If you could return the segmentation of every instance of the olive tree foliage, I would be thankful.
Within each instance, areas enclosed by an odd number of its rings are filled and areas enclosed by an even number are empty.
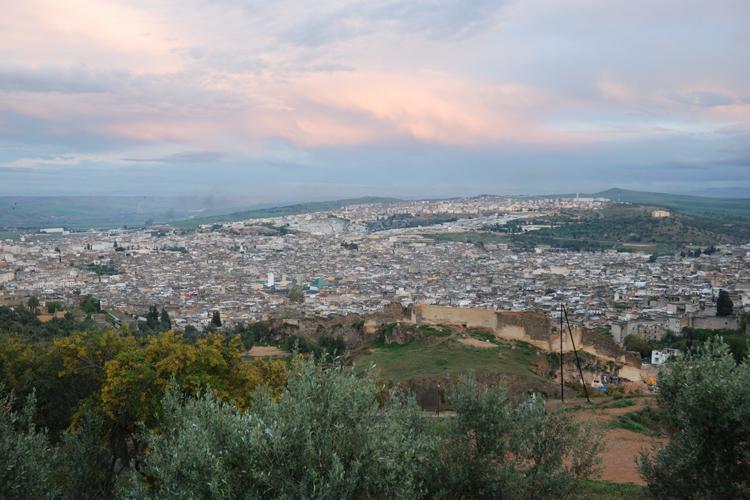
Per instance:
[[[52,481],[57,498],[74,499],[82,498],[91,499],[111,499],[120,468],[115,467],[117,460],[111,445],[113,440],[106,418],[101,411],[88,407],[80,411],[74,426],[61,436],[61,440],[57,447],[57,458],[52,475]]]
[[[656,498],[750,498],[750,361],[747,357],[738,365],[728,346],[719,338],[709,340],[696,351],[665,365],[659,377],[659,403],[670,419],[675,430],[666,446],[640,454],[641,470],[651,492]]]
[[[504,388],[482,388],[469,378],[456,386],[450,397],[458,416],[440,419],[423,416],[413,400],[393,392],[385,400],[373,379],[346,368],[320,366],[309,360],[295,362],[290,370],[287,390],[277,399],[261,393],[253,401],[250,411],[244,412],[206,392],[197,398],[185,397],[172,390],[165,398],[158,432],[147,432],[146,440],[149,451],[142,464],[141,475],[136,475],[124,495],[133,498],[483,498],[549,497],[571,492],[577,478],[588,477],[596,470],[600,441],[598,433],[559,414],[546,412],[542,401],[533,399],[515,408],[509,403]]]
[[[540,498],[565,497],[574,491],[578,479],[590,477],[598,472],[602,447],[601,432],[592,425],[582,425],[564,413],[546,411],[542,398],[533,397],[516,407],[512,406],[503,387],[482,387],[472,378],[464,378],[449,391],[449,401],[457,416],[449,421],[436,463],[436,485],[431,496],[449,498]]]
[[[32,422],[35,409],[35,397],[33,393],[27,398],[26,403],[20,411],[14,411],[14,394],[4,394],[4,389],[0,386],[0,498],[9,499],[45,498],[50,496],[51,487],[50,476],[56,456],[54,448],[49,445],[46,434],[38,430]]]
[[[102,441],[105,431],[102,418],[88,411],[82,412],[74,429],[62,434],[59,444],[52,444],[46,432],[38,429],[33,422],[33,416],[36,410],[35,392],[29,396],[20,410],[14,410],[15,404],[13,393],[2,395],[4,389],[0,386],[0,498],[43,499],[111,498],[116,477],[110,465],[114,458]]]
[[[296,361],[290,371],[287,390],[277,399],[262,391],[253,399],[251,412],[243,412],[207,393],[197,398],[184,398],[174,391],[169,392],[163,403],[164,410],[159,433],[149,433],[146,440],[150,451],[143,463],[144,481],[138,476],[127,496],[134,498],[152,497],[159,498],[387,498],[422,497],[426,490],[422,479],[417,473],[431,460],[436,439],[427,432],[418,408],[413,401],[394,395],[384,406],[380,406],[376,384],[349,369],[322,367],[311,361]]]

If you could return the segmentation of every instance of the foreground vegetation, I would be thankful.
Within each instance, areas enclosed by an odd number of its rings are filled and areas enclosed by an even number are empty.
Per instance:
[[[511,398],[505,386],[478,376],[492,371],[506,377],[535,376],[530,369],[540,356],[532,347],[485,338],[481,331],[456,332],[445,328],[384,332],[382,342],[363,352],[338,357],[346,347],[338,336],[321,334],[317,342],[288,333],[278,344],[297,353],[287,360],[246,358],[247,343],[271,341],[277,333],[267,322],[183,335],[171,332],[169,315],[153,306],[136,332],[98,327],[87,316],[99,311],[97,300],[87,297],[63,318],[41,323],[29,307],[0,310],[0,498],[391,498],[642,498],[644,488],[594,481],[602,448],[600,431],[564,409],[550,410],[536,391]],[[610,425],[649,435],[668,436],[668,444],[643,452],[638,463],[649,493],[656,498],[741,498],[750,493],[750,362],[745,358],[739,365],[722,339],[712,336],[685,357],[667,364],[659,379],[658,408],[644,407],[621,416]],[[383,381],[448,373],[442,388],[450,415],[437,419],[419,408],[414,396]],[[636,406],[628,397],[607,401],[606,407]],[[400,345],[405,333],[414,334],[412,340]]]
[[[533,398],[515,407],[509,403],[503,387],[482,387],[469,377],[449,389],[449,398],[457,416],[444,421],[425,417],[413,400],[401,393],[384,394],[373,378],[345,368],[297,358],[288,366],[286,389],[279,393],[270,386],[258,387],[246,407],[212,389],[187,390],[176,381],[166,385],[154,413],[124,413],[132,424],[129,461],[108,446],[111,411],[97,412],[90,402],[57,441],[34,425],[35,399],[32,395],[19,410],[14,399],[7,395],[0,405],[2,433],[0,465],[3,498],[51,497],[200,498],[409,498],[548,497],[571,494],[596,470],[600,441],[597,433],[559,413],[547,412],[541,399]],[[107,371],[118,372],[123,367],[109,363]],[[100,404],[107,405],[106,389]]]
[[[650,492],[657,498],[748,498],[750,494],[750,360],[746,357],[738,365],[727,345],[719,338],[712,338],[698,349],[666,365],[659,377],[658,401],[666,415],[666,419],[674,430],[667,445],[642,454],[640,463],[643,477],[647,480]]]

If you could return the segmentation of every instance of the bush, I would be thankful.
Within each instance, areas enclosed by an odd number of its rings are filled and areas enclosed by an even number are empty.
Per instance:
[[[33,416],[35,409],[35,397],[31,394],[21,412],[14,411],[14,398],[12,394],[4,396],[2,387],[0,387],[0,498],[11,499],[44,498],[51,495],[50,475],[55,457],[54,449],[49,445],[46,435],[36,429],[33,423]]]
[[[676,430],[665,447],[655,449],[651,454],[643,452],[640,458],[642,474],[652,494],[659,498],[746,498],[750,492],[750,403],[750,362],[747,357],[738,365],[727,345],[719,338],[712,338],[695,351],[666,364],[659,377],[659,403]]]
[[[146,438],[150,452],[145,459],[144,470],[151,481],[135,480],[131,493],[133,497],[152,496],[162,498],[324,498],[423,497],[426,487],[416,472],[430,459],[434,446],[414,401],[394,396],[381,408],[378,403],[378,391],[374,383],[348,370],[316,366],[312,360],[296,361],[289,379],[287,391],[277,400],[264,393],[253,400],[252,413],[245,413],[207,393],[199,398],[182,399],[174,390],[166,397],[160,433],[149,433]]]
[[[501,387],[480,387],[473,378],[466,378],[449,390],[449,403],[458,414],[448,424],[445,440],[440,450],[440,460],[436,465],[438,490],[434,492],[438,497],[499,498],[540,498],[563,497],[572,493],[576,486],[576,480],[588,477],[598,470],[598,455],[602,448],[599,432],[590,426],[582,426],[561,412],[546,412],[542,398],[533,397],[517,407],[513,407],[508,400],[506,390]]]
[[[434,419],[423,416],[413,399],[394,392],[381,404],[379,387],[366,373],[363,377],[351,369],[318,365],[310,358],[293,362],[286,392],[276,399],[262,393],[252,401],[252,410],[246,413],[206,392],[200,398],[184,398],[174,390],[165,398],[159,432],[150,432],[144,437],[149,451],[141,467],[146,478],[134,478],[128,495],[134,497],[185,498],[395,498],[552,497],[571,493],[582,479],[595,472],[600,445],[597,433],[559,414],[546,412],[542,399],[532,399],[517,407],[510,405],[504,388],[480,388],[473,379],[466,379],[449,391],[449,398],[458,415],[453,419]]]

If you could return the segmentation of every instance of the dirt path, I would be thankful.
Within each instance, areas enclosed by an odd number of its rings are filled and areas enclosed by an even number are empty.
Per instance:
[[[472,337],[465,338],[459,338],[458,341],[463,344],[478,348],[485,349],[489,349],[498,348],[497,345],[487,341],[483,341]]]
[[[602,454],[602,472],[601,479],[612,482],[621,483],[633,483],[641,485],[645,484],[639,473],[636,461],[642,449],[650,450],[655,444],[664,443],[665,439],[653,437],[624,429],[607,426],[616,420],[619,416],[634,412],[646,406],[652,406],[654,402],[653,398],[633,398],[634,406],[607,408],[602,407],[617,402],[609,399],[600,402],[595,400],[594,407],[589,407],[584,403],[580,403],[580,400],[565,404],[569,407],[581,406],[581,409],[571,414],[583,421],[593,420],[606,426],[604,435],[605,449]]]
[[[638,471],[636,460],[642,448],[649,449],[658,441],[654,438],[623,429],[609,429],[605,435],[605,449],[602,455],[602,464],[603,468],[601,479],[612,482],[623,483],[645,484]]]

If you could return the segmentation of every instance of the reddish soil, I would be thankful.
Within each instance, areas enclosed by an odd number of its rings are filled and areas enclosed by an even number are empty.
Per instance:
[[[645,484],[639,473],[636,460],[642,449],[651,450],[654,445],[665,442],[664,438],[658,438],[618,428],[606,428],[604,436],[605,448],[602,454],[602,470],[601,479],[612,482],[625,483]],[[595,399],[593,408],[588,408],[578,400],[570,403],[566,402],[565,406],[582,406],[581,410],[574,413],[575,417],[584,420],[593,420],[606,424],[616,420],[618,416],[634,412],[645,406],[653,406],[654,400],[650,397],[634,398],[635,405],[621,408],[601,408],[615,402],[609,398],[599,401]],[[550,402],[550,406],[559,406],[560,403]]]
[[[638,471],[636,459],[643,448],[649,450],[658,440],[648,436],[623,429],[609,429],[605,435],[605,442],[606,448],[602,455],[603,461],[603,468],[601,479],[618,483],[628,483],[645,484]]]

